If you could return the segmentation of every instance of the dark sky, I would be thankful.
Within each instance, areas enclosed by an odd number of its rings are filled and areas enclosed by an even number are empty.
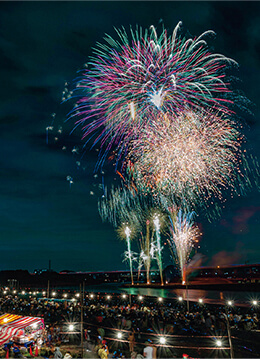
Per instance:
[[[91,49],[106,33],[115,36],[113,28],[138,24],[145,28],[153,24],[159,28],[162,20],[167,29],[172,31],[178,21],[182,19],[184,29],[194,37],[211,28],[218,34],[213,43],[214,51],[235,59],[240,65],[239,76],[242,81],[241,88],[252,102],[254,117],[246,113],[244,120],[249,126],[245,129],[253,154],[259,158],[260,118],[259,82],[260,78],[260,3],[253,2],[102,2],[0,2],[0,9],[0,143],[1,147],[0,166],[1,175],[0,192],[1,270],[21,268],[31,270],[47,267],[50,258],[54,270],[68,269],[85,271],[92,270],[114,270],[127,268],[121,259],[125,244],[118,240],[112,226],[102,223],[97,211],[97,202],[101,192],[99,186],[101,179],[93,177],[93,170],[97,155],[96,151],[86,152],[82,160],[80,132],[69,135],[73,127],[73,122],[65,122],[67,112],[73,108],[73,102],[60,103],[65,82],[71,83],[91,53]],[[246,196],[227,201],[227,207],[223,212],[221,218],[210,223],[203,221],[202,226],[204,232],[200,250],[207,258],[207,263],[223,262],[228,263],[259,262],[260,254],[259,193],[254,190]],[[46,143],[46,126],[54,125],[48,136],[49,144]],[[74,183],[70,186],[66,176],[71,176]],[[79,147],[79,154],[72,151],[75,145]],[[61,125],[63,131],[61,135],[58,131]],[[51,113],[57,113],[54,121]]]

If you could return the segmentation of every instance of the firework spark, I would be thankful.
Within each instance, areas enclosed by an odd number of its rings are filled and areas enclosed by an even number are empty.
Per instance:
[[[185,269],[190,255],[192,250],[195,246],[198,241],[201,234],[197,226],[193,223],[194,212],[186,214],[180,210],[176,212],[174,210],[171,212],[169,212],[170,226],[170,236],[168,240],[173,257],[174,257],[179,265],[180,270],[182,278],[182,282],[185,283],[186,279]]]
[[[126,258],[127,258],[129,262],[130,268],[131,281],[132,285],[134,284],[133,277],[133,269],[132,258],[132,254],[130,242],[130,236],[131,232],[129,227],[128,226],[125,228],[125,232],[127,244],[127,249]]]
[[[144,267],[146,271],[147,284],[150,284],[150,269],[152,261],[153,260],[155,259],[156,247],[155,243],[151,237],[149,237],[150,232],[147,232],[145,238],[142,237],[140,240],[140,249],[138,263],[138,281],[139,281],[141,269]]]
[[[160,276],[161,281],[161,285],[163,285],[163,274],[162,269],[163,271],[162,264],[162,249],[161,245],[160,226],[160,220],[158,215],[156,214],[153,219],[153,223],[155,228],[156,244],[156,257],[158,265]]]
[[[112,188],[109,194],[101,198],[98,206],[100,215],[103,221],[107,221],[111,223],[114,227],[118,227],[124,222],[129,223],[131,227],[135,228],[135,231],[139,231],[143,224],[146,220],[149,214],[157,205],[156,201],[154,201],[152,197],[140,195],[126,187],[119,188]]]

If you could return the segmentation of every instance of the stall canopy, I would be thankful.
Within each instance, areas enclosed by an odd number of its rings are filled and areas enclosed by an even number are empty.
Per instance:
[[[27,317],[9,314],[5,314],[1,316],[0,317],[0,346],[4,344],[21,330],[29,326],[36,327],[41,323],[41,327],[44,327],[44,322],[42,318],[34,317]]]
[[[0,324],[1,326],[8,323],[8,324],[13,321],[18,319],[22,318],[22,316],[13,314],[4,314],[0,316]]]

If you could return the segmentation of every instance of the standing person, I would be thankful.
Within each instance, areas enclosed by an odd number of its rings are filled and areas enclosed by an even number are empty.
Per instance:
[[[207,316],[205,322],[206,329],[208,334],[211,334],[212,326],[212,324],[213,326],[211,317],[210,313],[207,313]]]
[[[130,333],[128,338],[129,342],[129,348],[131,354],[134,350],[135,340],[135,335],[134,337],[135,332],[133,328],[132,329]]]
[[[157,348],[153,343],[152,345],[153,351],[152,356],[153,354],[153,359],[156,359],[157,357]]]
[[[63,359],[72,359],[71,353],[69,351],[64,355]]]
[[[61,352],[59,347],[56,347],[54,351],[54,358],[58,359],[62,359],[63,357],[62,353]]]
[[[108,352],[108,348],[104,343],[101,348],[98,351],[98,355],[100,359],[106,359],[108,358],[109,350]]]
[[[153,359],[153,347],[152,347],[150,342],[149,341],[145,342],[145,344],[146,346],[143,351],[143,356],[147,359]]]

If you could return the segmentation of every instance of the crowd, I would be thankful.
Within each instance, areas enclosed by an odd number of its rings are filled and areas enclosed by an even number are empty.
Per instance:
[[[130,305],[128,300],[123,300],[121,296],[113,296],[109,301],[105,295],[100,295],[94,299],[87,296],[84,300],[83,310],[84,316],[84,343],[86,349],[96,353],[100,358],[104,359],[108,356],[112,357],[129,356],[131,352],[132,357],[140,355],[149,359],[156,356],[156,347],[158,334],[170,337],[175,335],[190,336],[225,336],[227,332],[227,322],[232,330],[249,331],[259,328],[259,314],[256,308],[231,307],[227,308],[217,305],[207,305],[190,302],[189,312],[185,301],[181,302],[174,300],[166,300],[159,303],[155,298],[147,297],[142,301],[132,296]],[[78,331],[82,306],[81,308],[80,301],[73,301],[51,302],[47,300],[38,300],[34,297],[23,298],[11,296],[0,297],[0,313],[12,313],[27,316],[43,317],[46,325],[46,331],[43,339],[48,350],[47,357],[61,358],[58,348],[73,337],[68,335],[68,324],[73,323]],[[118,332],[123,332],[125,344],[122,348],[112,346],[112,340]],[[79,336],[75,336],[75,340],[80,340]]]

